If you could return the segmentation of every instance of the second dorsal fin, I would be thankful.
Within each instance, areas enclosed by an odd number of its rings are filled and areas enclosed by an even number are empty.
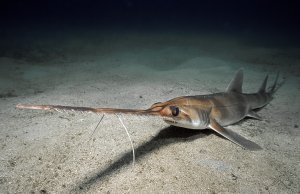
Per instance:
[[[228,86],[226,90],[226,92],[235,92],[242,93],[243,76],[243,69],[239,69],[235,74],[234,78],[231,81]]]
[[[267,75],[264,80],[258,92],[259,93],[265,93],[266,92],[266,88],[268,77],[268,75]]]

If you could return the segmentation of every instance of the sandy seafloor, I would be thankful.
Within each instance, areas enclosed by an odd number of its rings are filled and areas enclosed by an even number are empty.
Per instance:
[[[107,31],[74,32],[70,31],[45,34],[39,31],[26,33],[17,39],[3,38],[0,62],[1,67],[0,84],[0,193],[300,193],[300,135],[299,131],[300,65],[299,48],[286,45],[266,44],[260,40],[254,41],[246,37],[224,36],[208,33],[158,32],[118,32],[113,30]],[[158,118],[122,116],[134,142],[136,154],[136,163],[133,167],[131,147],[125,131],[115,115],[106,116],[94,134],[92,133],[101,116],[90,114],[73,114],[14,109],[18,103],[71,105],[78,106],[128,108],[147,108],[156,102],[165,101],[178,96],[204,94],[224,91],[235,72],[240,68],[244,68],[244,92],[256,92],[266,74],[270,75],[269,84],[272,84],[277,71],[281,71],[281,77],[286,79],[285,84],[278,90],[273,101],[259,112],[264,121],[248,119],[229,127],[262,147],[262,151],[248,151],[218,136],[210,130],[198,131],[170,127]]]

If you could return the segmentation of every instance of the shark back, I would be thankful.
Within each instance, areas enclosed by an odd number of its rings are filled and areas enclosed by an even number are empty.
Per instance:
[[[220,125],[224,126],[232,124],[237,122],[247,116],[252,117],[258,119],[262,118],[256,114],[253,110],[264,106],[270,102],[273,98],[273,95],[276,91],[281,85],[277,85],[278,77],[278,73],[274,83],[268,91],[266,88],[267,86],[268,74],[265,78],[263,82],[258,91],[259,92],[246,94],[247,93],[242,93],[243,75],[243,69],[238,70],[226,89],[226,92],[209,95],[205,97],[211,101],[212,107],[211,114]]]

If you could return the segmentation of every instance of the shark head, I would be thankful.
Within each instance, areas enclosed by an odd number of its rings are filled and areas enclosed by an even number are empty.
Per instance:
[[[157,112],[163,119],[165,122],[171,125],[185,128],[194,129],[206,129],[209,124],[209,113],[206,112],[208,111],[203,111],[194,106],[188,105],[183,104],[183,105],[176,103],[177,104],[173,103],[167,102],[169,103],[156,103],[152,105],[150,109]]]

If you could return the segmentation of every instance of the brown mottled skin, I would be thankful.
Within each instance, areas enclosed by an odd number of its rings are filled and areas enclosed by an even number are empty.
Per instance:
[[[80,107],[53,105],[17,105],[16,108],[46,110],[67,111],[88,112],[104,114],[124,114],[158,116],[162,118],[166,122],[171,125],[192,129],[203,129],[208,128],[212,129],[226,138],[239,145],[245,148],[253,150],[262,149],[256,144],[246,139],[232,131],[223,127],[229,125],[233,124],[241,120],[247,116],[259,119],[261,118],[252,110],[265,106],[272,100],[272,96],[278,88],[277,85],[278,74],[274,84],[269,91],[265,91],[268,75],[265,79],[261,87],[257,93],[247,94],[242,93],[243,71],[239,70],[227,88],[226,92],[206,95],[188,96],[178,97],[162,103],[161,102],[153,104],[150,108],[145,110],[127,109],[99,108]]]

